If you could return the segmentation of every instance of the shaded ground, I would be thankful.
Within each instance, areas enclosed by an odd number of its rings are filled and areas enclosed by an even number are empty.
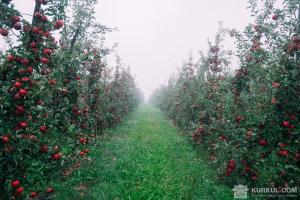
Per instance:
[[[111,200],[123,199],[142,200],[175,200],[179,199],[194,200],[221,200],[232,199],[232,192],[226,187],[216,183],[215,173],[197,154],[185,136],[180,135],[177,129],[171,126],[169,122],[165,119],[160,111],[148,105],[142,105],[121,125],[102,138],[98,148],[92,150],[91,157],[93,161],[72,174],[67,181],[63,183],[56,199]]]

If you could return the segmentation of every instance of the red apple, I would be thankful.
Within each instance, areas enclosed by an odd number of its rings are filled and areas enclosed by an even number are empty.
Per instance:
[[[40,62],[44,64],[48,64],[49,63],[49,59],[47,58],[42,58],[41,57]]]
[[[294,35],[292,38],[292,42],[295,43],[300,43],[300,37],[298,35]]]
[[[282,126],[289,128],[290,126],[290,125],[289,121],[283,121],[282,124]]]
[[[24,121],[18,123],[19,127],[24,129],[25,128],[28,126],[28,123]]]
[[[12,16],[11,19],[13,24],[17,22],[21,22],[19,21],[21,20],[19,16]]]
[[[22,58],[21,60],[21,64],[25,66],[26,66],[31,62],[26,58]]]
[[[21,30],[22,27],[20,22],[16,22],[18,23],[13,24],[13,28],[17,30]]]
[[[56,153],[52,155],[52,160],[59,160],[60,159],[60,155],[57,153]]]
[[[13,180],[11,183],[11,187],[16,188],[21,184],[19,180]]]
[[[27,73],[30,73],[30,75],[33,71],[33,67],[30,66],[26,68]]]
[[[13,62],[14,60],[15,59],[13,55],[9,54],[9,56],[8,54],[6,60],[9,62]]]
[[[265,139],[260,139],[259,141],[259,145],[262,146],[266,146],[268,143],[269,142]]]
[[[14,83],[14,87],[18,88],[22,86],[22,83],[18,81]]]
[[[41,152],[46,153],[48,152],[49,148],[47,145],[42,145],[40,149]]]
[[[285,150],[283,149],[281,150],[277,153],[281,156],[287,156],[289,154],[288,150]]]
[[[37,47],[37,43],[33,41],[33,42],[30,43],[30,47],[32,48],[36,48]]]
[[[56,86],[56,80],[49,80],[49,84],[54,86],[55,84]]]
[[[9,137],[7,136],[2,136],[2,140],[1,138],[2,142],[3,143],[8,143],[9,141]]]
[[[20,96],[26,96],[27,94],[27,90],[25,89],[20,89],[18,93]]]
[[[276,14],[275,13],[272,17],[273,20],[277,20],[278,19],[278,15]]]
[[[28,77],[23,77],[21,80],[21,82],[27,82],[31,79]]]
[[[42,17],[41,15],[41,21],[46,22],[47,22],[48,18],[47,20],[47,16],[43,15]]]
[[[33,27],[32,30],[33,33],[38,34],[39,32],[39,28],[37,27]]]
[[[43,15],[39,12],[35,12],[34,16],[37,18],[41,18],[42,16]]]
[[[17,193],[19,194],[23,193],[24,189],[24,187],[18,187],[16,190]]]
[[[61,18],[60,20],[57,20],[54,24],[54,28],[57,29],[61,28],[64,24],[64,22]]]
[[[0,34],[5,37],[8,36],[9,33],[7,29],[3,28],[0,29]]]
[[[54,151],[58,151],[59,150],[59,146],[54,146],[53,149]]]
[[[36,104],[39,105],[43,105],[44,103],[44,101],[40,99],[36,101]]]
[[[41,126],[40,126],[39,130],[44,133],[48,131],[48,130],[47,126],[43,126],[45,125]]]
[[[50,187],[47,188],[47,193],[51,193],[54,192],[54,189]]]
[[[52,53],[51,49],[47,48],[43,50],[43,54],[50,56]]]
[[[23,105],[17,105],[16,108],[17,113],[21,113],[25,112],[25,109]]]
[[[30,193],[30,197],[33,198],[34,198],[39,194],[37,192],[33,191]]]

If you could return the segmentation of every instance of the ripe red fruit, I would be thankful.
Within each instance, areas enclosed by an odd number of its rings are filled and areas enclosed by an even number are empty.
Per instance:
[[[23,77],[21,80],[21,82],[27,82],[31,79],[28,77]]]
[[[17,30],[21,30],[22,27],[20,22],[16,22],[18,23],[13,24],[13,28]]]
[[[292,124],[288,127],[291,129],[294,129],[296,126]]]
[[[20,128],[26,128],[28,125],[28,123],[24,121],[20,122],[18,124]]]
[[[22,58],[21,60],[21,64],[25,66],[26,66],[31,62],[26,58]]]
[[[67,88],[63,88],[62,91],[64,95],[68,94],[68,89]]]
[[[0,29],[0,34],[5,37],[8,36],[9,33],[7,29],[3,28]]]
[[[6,60],[9,62],[13,62],[14,60],[14,56],[9,54],[9,56],[8,54]]]
[[[281,142],[277,144],[282,148],[286,147],[288,145],[286,144]]]
[[[51,34],[47,31],[46,32],[45,30],[44,35],[47,39],[50,35]]]
[[[39,32],[39,28],[37,27],[33,27],[32,30],[33,33],[38,34]]]
[[[91,151],[89,149],[85,149],[84,151],[85,153],[89,153]]]
[[[25,112],[25,109],[23,105],[17,105],[16,108],[17,113],[21,113]]]
[[[50,187],[47,188],[47,193],[51,193],[54,192],[54,189]]]
[[[26,70],[24,69],[20,69],[18,70],[19,74],[23,74],[26,73]]]
[[[232,169],[235,168],[235,160],[230,160],[228,166],[228,167]]]
[[[289,154],[288,150],[283,150],[285,149],[281,150],[277,153],[281,156],[287,156]]]
[[[272,85],[272,87],[277,88],[281,87],[280,86],[280,83],[277,82],[273,82]]]
[[[277,20],[278,19],[278,15],[276,14],[275,13],[272,17],[273,20]]]
[[[43,50],[43,54],[50,56],[52,53],[51,49],[46,48],[46,49]]]
[[[36,48],[37,47],[37,43],[35,42],[31,42],[30,45],[31,48]]]
[[[8,143],[9,141],[9,137],[7,136],[2,136],[2,143]]]
[[[21,95],[17,93],[18,94],[15,94],[14,98],[15,100],[19,100],[23,97],[19,96]]]
[[[18,88],[22,86],[22,83],[18,81],[14,83],[14,87]]]
[[[40,99],[36,101],[37,106],[38,105],[42,105],[44,103],[43,100]]]
[[[30,197],[33,198],[37,196],[38,194],[38,193],[33,191],[33,192],[30,193]]]
[[[11,187],[16,188],[20,185],[20,181],[18,180],[13,180],[11,183]]]
[[[290,125],[289,121],[283,121],[282,124],[282,126],[289,128],[290,126]]]
[[[20,194],[23,193],[24,189],[24,187],[18,187],[16,190],[16,192]]]
[[[300,43],[300,37],[298,35],[294,35],[292,38],[292,42],[295,43]]]
[[[42,17],[41,15],[41,21],[46,22],[47,22],[48,18],[47,20],[47,16],[43,15]]]
[[[48,64],[49,63],[49,59],[47,58],[42,58],[41,57],[40,62],[44,64]]]
[[[266,146],[268,143],[269,142],[265,139],[260,139],[259,141],[259,145],[262,146]]]
[[[64,24],[64,21],[60,19],[61,20],[57,20],[54,24],[54,28],[57,29],[61,28]]]
[[[48,152],[49,148],[47,145],[42,145],[40,149],[41,152],[46,153]]]
[[[85,152],[84,151],[80,151],[79,155],[81,156],[85,156]]]
[[[88,141],[84,138],[80,138],[79,142],[82,144],[84,144]]]
[[[34,16],[37,18],[41,18],[42,14],[39,12],[35,12]]]
[[[27,73],[32,73],[33,71],[33,67],[30,66],[26,68]]]
[[[40,126],[39,130],[44,133],[48,131],[48,130],[47,126]]]
[[[21,20],[19,16],[13,16],[11,17],[12,23],[20,22],[19,21]]]
[[[56,151],[60,150],[59,149],[59,147],[58,146],[54,146],[53,150]]]
[[[56,86],[56,80],[49,80],[49,84],[54,86],[55,84]]]
[[[42,36],[44,35],[44,31],[43,30],[39,30],[39,33],[38,34]]]
[[[25,89],[20,89],[18,93],[20,96],[26,96],[27,94],[27,90]]]
[[[52,155],[52,160],[59,160],[60,159],[60,155],[57,153],[56,153]]]

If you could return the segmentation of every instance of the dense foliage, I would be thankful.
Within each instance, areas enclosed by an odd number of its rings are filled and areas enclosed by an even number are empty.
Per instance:
[[[299,0],[287,0],[283,1],[269,0],[264,1],[250,0],[249,7],[255,20],[254,24],[249,24],[242,33],[235,30],[220,28],[214,42],[209,42],[209,48],[207,54],[201,53],[199,60],[195,61],[191,58],[185,62],[178,74],[172,77],[167,84],[158,89],[152,94],[150,101],[168,115],[176,125],[191,133],[193,139],[202,149],[207,154],[210,161],[217,169],[221,179],[230,185],[244,184],[245,185],[267,187],[292,187],[300,185],[300,123],[300,62],[299,57],[300,51]],[[237,50],[236,55],[239,60],[239,67],[232,66],[231,59],[233,52],[224,49],[223,42],[227,34],[235,39]],[[236,69],[234,73],[229,70]]]
[[[107,66],[106,57],[114,50],[104,48],[102,36],[112,30],[96,22],[94,15],[94,10],[97,0],[36,0],[30,23],[15,7],[12,0],[0,0],[0,36],[8,46],[8,51],[0,53],[0,187],[0,199],[8,199],[15,198],[19,199],[34,198],[44,199],[56,191],[48,183],[56,180],[63,175],[67,176],[71,168],[75,168],[82,161],[88,159],[89,146],[96,143],[97,135],[101,134],[105,128],[112,127],[121,121],[142,99],[142,95],[136,84],[129,70],[124,68],[118,61],[116,67]]]

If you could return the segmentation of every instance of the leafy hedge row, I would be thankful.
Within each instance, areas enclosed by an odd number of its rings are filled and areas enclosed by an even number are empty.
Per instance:
[[[299,1],[293,0],[284,1],[277,9],[278,1],[274,0],[264,1],[250,0],[249,6],[255,19],[254,23],[248,25],[242,33],[235,30],[220,28],[214,42],[209,42],[209,49],[207,54],[202,53],[196,62],[192,57],[184,63],[178,74],[169,80],[168,84],[157,89],[151,96],[150,101],[168,115],[176,125],[191,133],[193,140],[200,145],[207,155],[209,160],[217,169],[221,179],[230,185],[242,184],[251,186],[274,187],[278,188],[300,186],[300,171],[299,167],[300,161],[300,83],[300,28],[297,16],[300,8]],[[227,35],[234,37],[237,50],[236,55],[239,60],[239,67],[232,73],[233,66],[230,61],[233,56],[233,51],[225,50],[223,46],[223,42]]]
[[[30,22],[17,10],[12,2],[8,0],[0,0],[0,38],[5,40],[9,48],[0,55],[0,176],[0,199],[9,199],[13,198],[22,199],[46,198],[56,190],[47,184],[58,179],[63,175],[67,175],[70,168],[74,168],[80,160],[86,160],[90,150],[90,146],[94,144],[98,135],[106,128],[111,127],[118,123],[130,112],[134,109],[142,97],[129,70],[123,68],[119,61],[114,69],[106,64],[106,56],[113,51],[102,46],[102,35],[112,30],[96,22],[94,15],[95,0],[36,0],[32,18]]]

